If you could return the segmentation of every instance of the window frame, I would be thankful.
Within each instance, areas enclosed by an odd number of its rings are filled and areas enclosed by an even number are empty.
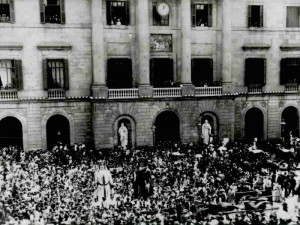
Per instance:
[[[46,58],[48,59],[43,59],[43,80],[44,90],[55,89],[69,90],[69,72],[68,59],[56,58]],[[53,87],[49,87],[49,67],[48,63],[52,61],[52,62],[56,61],[59,62],[63,62],[63,73],[64,87],[57,87],[59,88]]]
[[[9,20],[1,21],[2,20],[0,16],[0,23],[14,23],[15,21],[15,15],[14,0],[0,0],[0,5],[3,4],[8,4],[9,6]]]
[[[60,10],[60,21],[59,23],[51,22],[46,21],[46,10],[45,1],[47,2],[47,0],[41,0],[40,1],[40,15],[41,23],[44,24],[64,24],[66,23],[65,8],[65,0],[56,0],[59,2]]]
[[[128,0],[107,0],[106,3],[106,18],[107,22],[105,23],[108,25],[115,26],[130,26],[130,1]],[[117,24],[117,22],[114,22],[112,25],[113,18],[114,16],[112,14],[112,4],[110,4],[115,2],[116,3],[123,2],[124,4],[125,24]]]
[[[191,20],[192,27],[212,27],[213,25],[213,4],[211,3],[202,3],[196,2],[191,4]],[[197,25],[197,8],[198,4],[199,6],[203,5],[204,7],[207,6],[207,25],[201,26],[201,24],[199,25]]]
[[[267,63],[266,58],[260,57],[254,57],[250,58],[246,58],[245,61],[245,82],[245,86],[252,87],[261,87],[265,86],[266,82],[266,61]],[[256,63],[254,62],[259,60],[261,60],[263,64],[263,71],[248,71],[250,70],[246,68],[249,67],[251,67],[251,65],[249,65],[250,61],[255,61],[251,63]],[[262,76],[263,77],[258,77],[258,72],[263,73]],[[253,79],[252,73],[253,74],[255,74]],[[255,81],[258,80],[260,81]]]
[[[285,57],[287,58],[282,58],[280,62],[280,85],[297,84],[299,85],[300,83],[300,56],[299,58],[293,57]],[[290,63],[291,60],[295,60],[298,61],[298,72],[298,76],[294,78],[292,77],[286,77],[285,74],[288,73],[288,69],[287,64]],[[291,81],[292,78],[295,81]],[[297,70],[295,71],[296,73],[297,71]]]
[[[213,64],[214,62],[212,58],[192,58],[191,61],[191,80],[193,85],[195,85],[195,87],[202,87],[206,85],[208,86],[212,86],[214,83]],[[200,75],[205,74],[201,71],[196,74],[197,71],[196,70],[195,65],[196,61],[200,61],[200,60],[204,61],[205,60],[208,62],[209,66],[209,70],[207,75],[203,76],[205,79],[210,80],[206,83],[200,79],[199,78],[200,83],[198,84],[195,80],[195,78],[198,76],[202,76]],[[202,64],[203,66],[203,63]]]
[[[263,28],[264,26],[264,5],[251,4],[253,5],[248,5],[248,28]],[[260,7],[259,9],[260,13],[259,18],[259,26],[255,25],[252,24],[253,21],[252,20],[253,15],[252,14],[253,10],[252,12],[252,7]]]
[[[293,5],[290,5],[286,6],[286,27],[289,28],[300,28],[300,5],[296,6],[298,5],[292,6]],[[288,26],[289,24],[289,19],[290,21],[289,17],[290,13],[288,13],[289,11],[288,9],[290,8],[297,8],[298,18],[298,25],[296,26]]]
[[[107,61],[107,75],[106,79],[107,83],[107,87],[110,89],[116,89],[129,88],[133,88],[133,79],[132,66],[133,66],[131,58],[108,58]],[[126,85],[122,87],[120,86],[117,87],[117,81],[118,80],[112,78],[115,78],[113,73],[112,75],[110,69],[115,67],[116,63],[119,59],[120,63],[121,61],[125,67],[128,67],[128,73],[130,73],[131,79],[129,83],[128,81],[128,86]],[[111,87],[115,85],[116,85],[116,87]],[[112,76],[114,77],[111,77]]]
[[[0,61],[11,61],[11,62],[13,65],[11,69],[14,70],[16,82],[15,87],[9,88],[4,88],[2,89],[0,86],[0,90],[18,90],[18,91],[23,90],[23,77],[22,64],[22,60],[12,59],[0,59]]]

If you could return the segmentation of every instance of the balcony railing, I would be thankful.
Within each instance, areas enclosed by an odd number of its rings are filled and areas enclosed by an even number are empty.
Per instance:
[[[290,93],[297,93],[298,91],[298,84],[286,84],[285,87],[285,92]]]
[[[13,100],[18,99],[18,91],[16,90],[0,90],[0,100]]]
[[[62,99],[66,98],[66,91],[63,89],[48,89],[48,99]]]
[[[177,88],[153,88],[153,96],[154,98],[165,97],[181,97],[181,88],[179,87],[175,87]]]
[[[130,99],[137,98],[139,97],[138,93],[138,89],[133,88],[131,89],[109,89],[108,92],[108,98],[111,99]]]
[[[220,86],[216,86],[218,87],[196,87],[195,90],[195,95],[196,97],[203,96],[218,96],[222,95],[222,87]]]
[[[262,87],[263,86],[249,86],[248,89],[248,93],[253,94],[257,94],[258,92],[258,94],[263,92]]]

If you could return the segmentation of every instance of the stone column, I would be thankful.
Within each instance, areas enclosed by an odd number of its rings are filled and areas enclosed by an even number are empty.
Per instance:
[[[92,0],[91,10],[92,18],[92,55],[93,69],[92,67],[93,74],[93,78],[92,91],[94,97],[107,98],[108,90],[106,84],[105,68],[104,51],[104,44],[103,27],[102,4],[102,0]]]
[[[138,78],[137,78],[139,89],[139,95],[142,97],[152,97],[152,88],[150,85],[150,44],[149,21],[149,11],[148,0],[136,0],[135,5],[136,3],[136,34],[137,38],[138,60]]]
[[[231,79],[231,62],[232,64],[231,57],[231,51],[232,53],[231,44],[231,5],[230,0],[222,0],[222,75],[223,91],[226,93],[232,92]]]
[[[182,86],[182,95],[185,96],[193,96],[194,94],[194,86],[192,85],[191,78],[191,0],[181,0],[181,16],[180,14],[181,22],[181,63],[182,61],[181,71],[180,82]]]

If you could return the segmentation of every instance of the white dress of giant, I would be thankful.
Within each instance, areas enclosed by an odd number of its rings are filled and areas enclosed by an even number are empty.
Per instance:
[[[108,169],[104,168],[100,168],[100,169],[95,171],[95,182],[97,186],[93,196],[94,199],[98,199],[95,202],[97,205],[102,206],[104,202],[109,204],[111,202],[112,198],[111,199],[112,191],[113,181],[111,173]]]
[[[206,119],[204,123],[202,126],[202,134],[203,142],[204,144],[208,144],[210,140],[211,130],[212,129],[210,125]]]

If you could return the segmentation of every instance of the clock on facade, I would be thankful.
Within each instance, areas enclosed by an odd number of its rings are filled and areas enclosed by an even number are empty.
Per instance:
[[[170,7],[166,2],[162,1],[160,2],[158,2],[156,6],[157,13],[161,16],[163,17],[169,15],[170,11]]]

